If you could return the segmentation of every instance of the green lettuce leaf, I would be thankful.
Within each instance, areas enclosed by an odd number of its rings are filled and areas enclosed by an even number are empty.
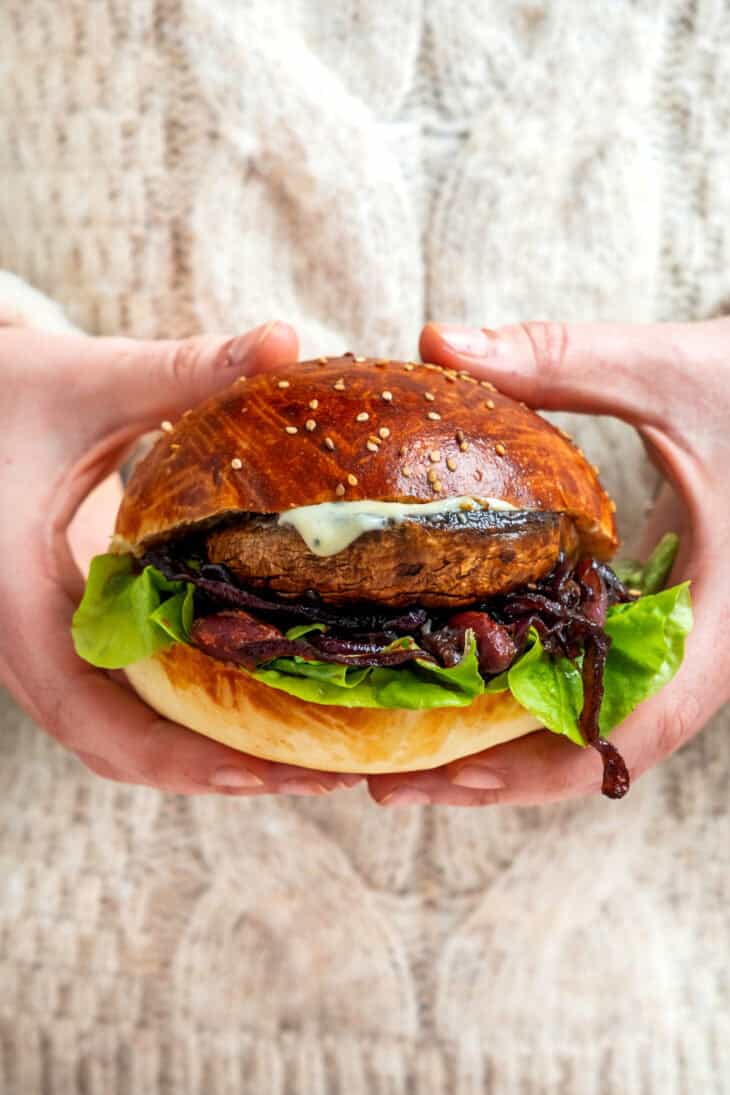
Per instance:
[[[584,745],[577,723],[583,699],[580,665],[548,656],[533,629],[524,655],[507,671],[486,684],[479,673],[475,639],[469,631],[464,656],[458,665],[447,670],[420,659],[394,668],[356,668],[293,657],[277,659],[250,672],[255,679],[307,701],[327,705],[423,710],[446,706],[467,706],[480,694],[507,691],[544,726]],[[131,556],[103,555],[93,559],[84,597],[73,619],[72,632],[77,654],[101,668],[121,668],[176,642],[187,642],[193,619],[193,584],[169,581],[152,566],[135,575]],[[609,609],[605,630],[612,640],[606,667],[600,725],[606,734],[639,704],[666,684],[681,665],[685,639],[693,624],[687,583]],[[295,639],[326,628],[321,624],[303,624],[290,628],[286,637]],[[414,639],[402,638],[391,645],[416,647]]]
[[[418,660],[393,668],[370,667],[358,668],[304,660],[298,657],[277,659],[253,671],[251,675],[269,685],[311,702],[337,706],[419,709],[447,706],[466,706],[484,691],[484,681],[479,673],[475,641],[471,632],[464,656],[457,666],[447,669]],[[401,639],[393,643],[388,649],[406,645],[416,647],[412,639]]]
[[[72,621],[72,634],[77,654],[92,664],[107,669],[122,668],[176,642],[186,642],[193,620],[193,585],[185,582],[170,582],[155,567],[147,566],[139,575],[133,572],[132,556],[107,554],[94,557],[92,561],[84,595]]]
[[[685,640],[692,627],[692,614],[688,582],[627,604],[614,606],[609,610],[605,630],[612,640],[604,676],[604,694],[599,721],[602,734],[606,735],[643,701],[656,693],[675,675],[683,659]],[[508,687],[519,703],[533,714],[547,729],[564,734],[577,744],[585,745],[577,722],[584,701],[580,669],[567,660],[546,655],[536,631],[530,633],[531,646],[506,674]]]

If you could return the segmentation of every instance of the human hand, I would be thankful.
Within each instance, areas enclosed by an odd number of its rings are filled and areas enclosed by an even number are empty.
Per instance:
[[[0,634],[0,679],[34,720],[99,775],[129,783],[144,784],[179,793],[318,793],[356,782],[358,778],[304,770],[246,756],[159,717],[136,697],[120,674],[103,673],[76,657],[70,634],[71,619],[85,585],[66,536],[74,514],[97,484],[106,484],[86,504],[86,518],[107,509],[118,493],[109,477],[137,437],[231,383],[239,375],[297,359],[296,333],[285,324],[268,324],[234,340],[210,336],[179,341],[148,341],[47,334],[19,327],[0,327],[0,382],[4,393],[0,410],[0,451],[3,471],[0,480],[0,556],[3,561],[0,584],[3,624]],[[81,554],[102,531],[86,522],[74,538]],[[103,534],[110,535],[112,512]]]
[[[654,697],[644,703],[612,734],[634,779],[691,738],[730,695],[730,649],[726,639],[730,617],[730,589],[726,561],[730,530],[730,383],[730,319],[702,323],[622,326],[533,323],[493,330],[429,325],[422,331],[420,347],[423,360],[467,370],[494,382],[501,391],[536,408],[616,416],[638,429],[650,457],[672,486],[663,487],[647,530],[647,547],[669,528],[680,533],[682,547],[671,576],[673,583],[691,578],[696,627],[688,640],[685,661],[677,677]],[[533,804],[599,792],[602,770],[593,751],[577,748],[565,738],[544,730],[432,771],[371,777],[370,791],[380,804],[437,803],[472,805],[495,803]]]

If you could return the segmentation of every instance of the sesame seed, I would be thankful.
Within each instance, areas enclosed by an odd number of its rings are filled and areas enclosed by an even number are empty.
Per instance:
[[[490,381],[482,380],[478,383],[484,388],[491,391],[496,391],[495,387]]]
[[[495,409],[495,404],[493,400],[492,399],[488,399],[485,403],[485,407],[491,410]]]
[[[404,445],[402,445],[399,450],[399,455],[404,457],[407,453],[407,447]]]
[[[453,457],[449,457],[446,461],[447,466],[450,471],[455,471],[457,467],[457,462]]]
[[[390,436],[390,432],[389,428],[385,427],[381,427],[378,431],[379,437],[384,440]]]
[[[424,398],[428,401],[432,402],[436,399],[435,398],[434,394],[430,392],[425,392],[424,394]]]
[[[427,478],[430,483],[437,481],[438,477],[438,473],[435,468],[430,468],[427,474]]]
[[[431,411],[427,413],[427,419],[434,421],[441,421],[441,415],[435,411]]]
[[[160,428],[165,432],[173,432],[173,427],[172,423],[168,420],[163,420],[160,424]]]
[[[362,356],[356,356],[354,359],[356,363],[364,363],[366,360],[366,358]]]
[[[459,506],[459,510],[468,512],[474,509],[474,505],[469,499],[460,502]]]
[[[414,370],[415,366],[413,363],[408,362],[404,364],[404,370],[409,372]]]
[[[310,418],[306,420],[305,425],[306,430],[310,432],[316,429],[317,424],[315,420]]]
[[[366,447],[369,451],[374,452],[378,452],[378,444],[372,441],[368,440],[366,443]]]
[[[410,478],[412,473],[410,467],[405,465],[402,469],[402,475],[406,478]]]
[[[388,365],[389,363],[388,359],[379,359],[375,361],[376,368],[377,367],[384,367]]]
[[[277,387],[281,389],[285,389],[290,387],[290,382],[287,380],[281,380],[277,382]]]
[[[388,402],[392,401],[393,397],[392,393],[388,390],[384,390],[381,394],[382,399]]]
[[[186,417],[192,414],[192,409],[191,408],[187,409],[183,412],[183,417]],[[246,379],[242,377],[241,379]]]
[[[171,443],[170,448],[170,452],[172,453],[176,451],[181,447],[179,443]]]
[[[498,456],[503,456],[506,454],[506,450],[505,446],[501,443],[497,443],[495,447],[495,450]]]
[[[428,452],[428,458],[430,462],[435,463],[439,462],[441,458],[440,450],[435,449]]]
[[[466,382],[474,384],[478,383],[475,377],[467,373],[462,376],[462,379]]]
[[[468,441],[462,440],[459,444],[460,451],[464,452],[468,452],[470,446]]]
[[[242,467],[242,463],[241,459],[236,457],[231,460],[231,467],[235,470],[240,470]]]
[[[369,417],[369,413],[364,411],[356,414],[356,421],[361,422],[368,421]]]
[[[358,479],[353,473],[349,473],[347,477],[347,481],[349,485],[355,487],[358,483]]]
[[[318,358],[318,363],[322,365],[327,364],[328,360],[328,358],[323,356]]]
[[[614,500],[610,498],[609,503],[609,507],[611,511],[615,513],[616,511],[616,504]]]
[[[428,370],[433,371],[438,371],[439,367],[433,363],[423,363],[423,367]]]
[[[335,487],[335,492],[337,496],[341,496],[345,494],[345,486],[340,483]]]
[[[474,477],[477,481],[481,481],[483,477],[482,471],[480,469],[476,469],[474,473]]]
[[[379,447],[381,444],[381,440],[374,435],[369,435],[368,440],[375,445]]]
[[[592,468],[593,471],[596,476],[600,476],[600,469],[597,465],[593,465]]]
[[[334,390],[339,391],[344,391],[345,387],[344,378],[340,377],[333,385]]]
[[[456,371],[452,369],[444,369],[444,374],[446,378],[452,381],[456,379],[458,375]]]
[[[319,402],[316,398],[309,401],[308,405],[310,409],[315,410],[319,407]]]
[[[432,483],[432,490],[436,493],[440,493],[442,489],[441,481],[437,480]]]
[[[465,379],[470,377],[470,373],[468,371],[464,370],[460,370],[457,374],[459,378]]]
[[[298,428],[295,426],[287,426],[284,431],[288,434],[293,435],[298,433]]]
[[[335,446],[334,441],[327,435],[324,439],[324,443],[327,449],[334,452]]]
[[[462,442],[464,439],[464,431],[460,428],[455,431],[455,435],[457,442]]]

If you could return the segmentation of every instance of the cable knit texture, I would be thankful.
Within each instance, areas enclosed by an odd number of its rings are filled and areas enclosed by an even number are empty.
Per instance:
[[[636,320],[701,317],[725,310],[730,296],[730,8],[725,0],[382,0],[215,0],[5,0],[1,5],[0,263],[60,303],[73,323],[89,331],[151,337],[246,328],[274,316],[298,325],[305,353],[412,354],[424,318],[495,323],[521,318]],[[322,801],[181,799],[100,781],[44,736],[7,699],[1,712],[0,1090],[6,1095],[479,1095],[710,1095],[730,1092],[728,717],[721,715],[683,751],[642,780],[621,805],[598,800],[539,808],[376,810],[361,789]],[[633,433],[613,421],[569,421],[606,473],[631,547],[656,484]],[[5,278],[0,309],[53,325],[53,309]]]

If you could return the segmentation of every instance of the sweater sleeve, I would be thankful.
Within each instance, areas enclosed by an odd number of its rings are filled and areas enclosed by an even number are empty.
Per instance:
[[[71,333],[79,331],[68,319],[60,306],[50,298],[20,278],[8,271],[0,270],[0,326],[25,326],[56,333]]]

